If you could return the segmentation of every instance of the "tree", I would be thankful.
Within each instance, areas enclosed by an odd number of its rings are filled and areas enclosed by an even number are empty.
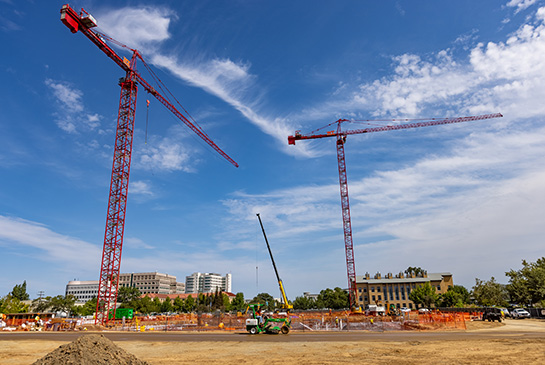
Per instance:
[[[184,311],[188,313],[191,313],[195,308],[195,300],[191,295],[189,296],[188,296],[184,302]]]
[[[305,310],[315,308],[316,305],[315,300],[304,296],[300,297],[298,297],[294,300],[293,305],[294,309],[303,310]]]
[[[142,294],[141,293],[138,288],[134,287],[120,287],[118,291],[117,301],[118,303],[127,304],[136,300],[139,300]]]
[[[61,296],[63,295],[57,295],[59,296],[52,297],[49,302],[52,312],[64,312],[70,315],[70,313],[74,311],[74,306],[77,299],[75,296],[71,295]]]
[[[222,295],[223,303],[223,310],[224,312],[228,312],[232,310],[232,307],[231,302],[227,294],[223,293]]]
[[[23,284],[17,285],[15,285],[11,293],[10,294],[13,298],[17,299],[20,301],[29,300],[29,295],[26,290],[27,285],[25,280]]]
[[[10,294],[9,294],[0,300],[0,313],[24,313],[29,311],[30,306],[28,304],[24,304],[20,299],[14,297]]]
[[[160,311],[163,313],[172,312],[174,307],[170,298],[171,297],[167,297],[161,304],[160,309],[161,307]]]
[[[509,278],[509,283],[507,286],[507,290],[510,296],[512,302],[532,305],[536,304],[545,305],[545,257],[543,257],[534,262],[529,263],[525,260],[522,260],[523,268],[517,271],[513,270],[505,273]]]
[[[475,279],[476,283],[472,290],[472,294],[475,301],[478,305],[487,306],[508,306],[508,294],[505,286],[501,284],[496,282],[493,276],[489,281],[485,282],[477,278]]]
[[[265,310],[274,311],[276,307],[276,304],[274,299],[270,294],[266,293],[260,293],[250,301],[253,304],[263,304]]]
[[[337,286],[335,289],[328,288],[321,291],[316,300],[316,307],[319,308],[340,309],[349,307],[349,298],[348,293]]]
[[[414,302],[417,307],[421,305],[428,308],[435,304],[438,299],[438,295],[435,288],[430,285],[429,281],[421,285],[411,291],[409,295],[409,299]]]
[[[48,296],[47,297],[43,297],[34,299],[32,302],[32,309],[36,312],[45,312],[50,306],[50,302],[51,298],[52,297]]]
[[[178,313],[184,312],[184,304],[182,299],[179,296],[174,299],[173,306],[174,311]]]
[[[241,311],[245,310],[246,306],[245,299],[244,301],[244,296],[242,292],[238,292],[235,297],[231,303],[231,306],[232,310]]]
[[[154,297],[154,299],[152,301],[152,312],[161,312],[161,304],[162,304],[159,298],[158,297]]]
[[[405,270],[405,274],[408,276],[409,276],[414,273],[415,276],[423,276],[423,274],[427,271],[419,267],[409,267]]]
[[[80,313],[83,316],[88,316],[94,314],[96,310],[97,302],[97,297],[95,297],[85,302],[84,306],[79,307],[81,308]]]
[[[468,290],[464,287],[460,285],[455,285],[448,288],[447,292],[439,296],[438,304],[442,307],[463,307],[467,305],[470,300],[470,294]]]

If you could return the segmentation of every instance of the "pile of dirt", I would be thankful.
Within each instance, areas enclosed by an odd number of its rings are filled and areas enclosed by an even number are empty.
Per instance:
[[[79,337],[76,341],[63,345],[35,362],[34,364],[41,365],[65,364],[92,365],[112,364],[129,365],[145,365],[149,363],[140,360],[133,355],[120,348],[111,341],[102,335],[92,334]]]

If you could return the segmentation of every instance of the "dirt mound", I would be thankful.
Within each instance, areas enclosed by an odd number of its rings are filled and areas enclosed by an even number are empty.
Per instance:
[[[51,365],[55,364],[72,365],[70,364],[87,365],[117,364],[124,365],[144,365],[149,363],[138,359],[133,355],[120,348],[111,341],[102,335],[94,334],[79,337],[76,341],[63,345],[34,363],[40,365]]]

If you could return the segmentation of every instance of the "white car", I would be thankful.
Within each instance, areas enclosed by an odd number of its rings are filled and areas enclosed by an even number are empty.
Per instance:
[[[511,317],[516,319],[517,318],[530,318],[530,314],[525,309],[521,308],[515,308],[511,313]]]
[[[410,313],[411,311],[411,309],[406,307],[402,307],[401,309],[400,307],[400,311],[403,313]]]

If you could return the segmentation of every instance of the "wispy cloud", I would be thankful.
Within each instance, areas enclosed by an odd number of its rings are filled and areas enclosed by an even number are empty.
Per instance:
[[[250,72],[250,64],[246,62],[236,62],[230,59],[220,59],[215,57],[194,59],[184,59],[177,55],[171,53],[166,53],[160,49],[160,43],[169,38],[168,27],[171,21],[178,17],[175,13],[166,9],[154,9],[146,7],[139,8],[126,8],[108,11],[106,15],[100,15],[101,22],[99,26],[116,39],[132,47],[144,46],[141,50],[154,66],[167,70],[177,77],[192,85],[196,86],[217,97],[237,110],[248,120],[259,128],[265,133],[272,136],[287,153],[309,155],[309,151],[305,145],[287,148],[286,137],[293,132],[294,128],[290,126],[286,119],[264,115],[260,110],[260,103],[265,91],[255,83],[257,77]],[[138,16],[138,22],[125,21],[127,16]]]
[[[515,13],[517,13],[521,11],[526,9],[537,2],[537,0],[511,0],[505,5],[509,7],[514,7],[516,8]]]
[[[100,127],[101,116],[97,114],[91,114],[84,112],[83,93],[82,91],[65,82],[57,81],[50,79],[46,79],[45,84],[52,90],[53,95],[59,106],[59,110],[55,112],[56,122],[59,128],[68,133],[76,133],[82,130],[94,130]]]
[[[506,268],[514,263],[505,256],[512,252],[519,261],[520,254],[513,252],[523,236],[526,257],[534,258],[540,254],[541,237],[545,232],[543,224],[545,194],[543,189],[545,156],[545,128],[541,128],[527,132],[510,132],[478,134],[468,136],[457,145],[439,155],[424,157],[407,166],[390,170],[379,170],[369,177],[349,181],[353,234],[359,272],[393,270],[416,265],[442,271],[454,270],[452,263],[456,262],[456,281],[471,286],[474,277],[488,277],[492,274],[501,279]],[[343,249],[339,195],[339,186],[335,183],[330,185],[304,186],[257,195],[238,193],[224,203],[229,210],[231,220],[224,225],[232,228],[221,235],[225,241],[250,240],[255,234],[255,213],[260,212],[268,228],[267,234],[278,243],[277,249],[313,247],[317,250],[305,249],[304,259],[297,264],[300,270],[315,263],[323,253],[323,247],[330,247],[332,253]],[[481,265],[481,257],[487,257],[487,265]]]
[[[97,246],[73,237],[66,236],[53,231],[43,224],[15,217],[0,216],[0,246],[3,246],[5,250],[13,250],[25,252],[28,256],[53,263],[62,265],[66,267],[78,268],[85,272],[90,272],[96,265],[96,261],[100,256],[100,250]]]
[[[545,50],[545,8],[539,8],[529,23],[523,25],[503,42],[480,43],[470,49],[465,60],[453,57],[451,49],[445,49],[425,58],[415,54],[402,54],[392,58],[392,74],[383,78],[358,85],[356,89],[343,88],[343,92],[333,99],[302,111],[306,115],[320,117],[337,110],[345,110],[347,115],[363,112],[378,116],[398,117],[450,115],[479,114],[501,111],[513,118],[525,118],[545,114],[545,105],[541,102],[545,97],[545,90],[542,86],[545,82],[545,61],[541,56]]]

